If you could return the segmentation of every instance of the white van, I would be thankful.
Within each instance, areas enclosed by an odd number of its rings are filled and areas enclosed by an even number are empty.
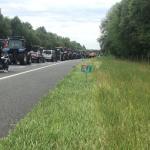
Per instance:
[[[43,56],[45,59],[45,60],[49,62],[50,61],[55,61],[55,50],[43,50]]]

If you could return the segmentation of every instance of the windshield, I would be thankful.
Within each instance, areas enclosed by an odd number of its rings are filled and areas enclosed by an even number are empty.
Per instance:
[[[51,54],[51,51],[44,51],[45,54]]]
[[[9,48],[16,49],[23,48],[22,41],[18,40],[9,40]]]

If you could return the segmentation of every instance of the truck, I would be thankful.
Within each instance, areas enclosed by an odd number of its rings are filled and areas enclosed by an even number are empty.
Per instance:
[[[12,64],[16,64],[20,63],[18,64],[23,65],[31,64],[31,55],[29,46],[28,49],[25,44],[26,44],[25,39],[23,37],[19,36],[11,36],[13,37],[9,37],[6,41],[5,39],[5,42],[3,50],[4,53],[8,53],[11,65]]]

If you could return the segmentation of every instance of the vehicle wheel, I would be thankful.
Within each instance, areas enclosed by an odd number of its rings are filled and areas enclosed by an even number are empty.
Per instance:
[[[23,54],[20,62],[21,65],[27,65],[27,55],[25,54]]]
[[[37,63],[40,63],[40,58],[38,58],[37,61]]]
[[[29,66],[32,62],[31,56],[28,56],[28,59],[27,64],[29,64]]]
[[[65,61],[66,60],[64,55],[63,57],[63,61]]]
[[[44,57],[43,59],[43,63],[47,62],[46,61]]]
[[[8,73],[8,71],[9,67],[8,63],[5,69]]]
[[[4,71],[7,71],[8,73],[9,66],[9,62],[7,61],[4,66]]]
[[[62,55],[60,60],[63,61],[63,57]]]

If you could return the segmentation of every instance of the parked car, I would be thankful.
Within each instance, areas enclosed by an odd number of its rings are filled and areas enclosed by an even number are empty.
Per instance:
[[[31,57],[32,63],[35,63],[33,62],[38,63],[44,63],[45,61],[45,59],[43,55],[43,49],[41,47],[35,46],[33,48],[32,46]]]
[[[55,50],[43,50],[43,56],[45,59],[45,60],[49,62],[50,61],[54,61],[52,62],[56,61],[56,54]]]

